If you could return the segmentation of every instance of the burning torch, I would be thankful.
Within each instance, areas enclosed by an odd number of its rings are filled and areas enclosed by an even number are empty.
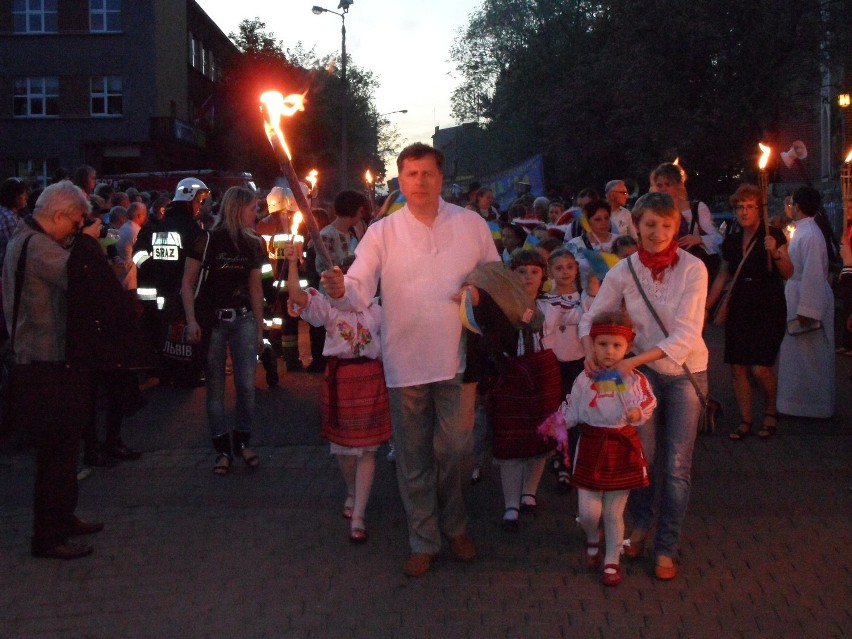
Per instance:
[[[847,234],[850,222],[850,218],[852,218],[852,150],[845,159],[841,169],[841,190],[843,202],[843,230],[842,237],[843,241],[848,241]]]
[[[310,191],[311,205],[318,194],[317,188],[318,180],[318,173],[317,169],[312,169],[309,173],[304,180],[310,184]]]
[[[767,167],[772,148],[759,142],[759,147],[761,151],[761,155],[758,162],[758,175],[759,187],[763,195],[763,203],[762,212],[765,230],[765,234],[769,235],[768,194],[768,174]],[[767,251],[767,268],[771,271],[772,266],[771,255]]]
[[[364,176],[365,185],[370,206],[370,218],[372,219],[375,214],[375,200],[374,179],[371,171],[367,169]]]
[[[304,217],[310,237],[316,250],[320,270],[330,269],[334,265],[330,254],[320,236],[320,231],[310,206],[304,194],[292,163],[292,157],[282,130],[281,117],[290,117],[299,111],[304,111],[304,94],[292,94],[285,97],[278,91],[267,91],[260,96],[260,109],[264,119],[266,134],[278,161],[282,174],[290,185],[297,204]]]

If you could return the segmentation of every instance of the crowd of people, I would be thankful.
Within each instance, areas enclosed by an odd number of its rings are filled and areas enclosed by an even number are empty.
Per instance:
[[[266,197],[240,186],[217,195],[195,177],[182,180],[173,195],[98,185],[94,169],[86,166],[35,194],[14,177],[0,185],[0,248],[5,338],[18,365],[52,362],[51,398],[79,407],[73,414],[48,414],[32,402],[40,421],[29,435],[37,451],[32,555],[71,559],[92,553],[91,545],[69,541],[104,527],[75,517],[80,441],[85,464],[96,466],[139,458],[120,438],[121,420],[145,406],[138,384],[149,375],[176,386],[204,385],[216,477],[227,476],[236,457],[252,470],[261,460],[251,448],[258,358],[270,386],[278,385],[280,359],[291,373],[305,370],[298,353],[298,318],[311,324],[311,370],[324,372],[321,399],[322,431],[339,463],[347,493],[342,508],[353,544],[368,541],[366,514],[380,445],[391,442],[411,550],[401,569],[411,577],[426,573],[447,539],[452,555],[465,562],[478,554],[469,532],[464,486],[498,468],[503,496],[502,528],[515,534],[523,513],[536,511],[538,487],[549,461],[563,489],[577,488],[580,524],[587,538],[581,561],[609,587],[622,582],[621,558],[638,559],[652,552],[655,577],[666,581],[678,575],[681,530],[689,503],[693,451],[708,383],[708,350],[702,335],[709,321],[725,326],[724,362],[730,366],[740,422],[729,439],[772,438],[783,415],[826,419],[834,414],[834,289],[848,301],[852,288],[852,248],[849,235],[839,241],[843,270],[829,272],[836,245],[820,218],[820,193],[805,186],[791,194],[790,225],[766,223],[762,189],[743,183],[730,198],[736,218],[719,231],[705,203],[689,200],[683,168],[665,162],[650,172],[650,191],[628,208],[629,193],[623,180],[607,181],[602,197],[592,188],[581,191],[574,205],[524,194],[504,212],[497,209],[491,189],[476,185],[459,205],[443,200],[443,155],[419,142],[404,149],[397,160],[400,191],[390,194],[378,209],[358,190],[338,193],[331,210],[313,209],[322,232],[314,239],[294,220],[298,207],[289,189],[275,186]],[[237,399],[233,418],[225,413],[226,373],[232,372]],[[138,291],[154,286],[156,303],[143,304]],[[98,405],[105,412],[105,441],[98,439]],[[115,328],[86,338],[88,326]],[[754,420],[756,384],[763,418]],[[93,274],[109,284],[94,287]]]

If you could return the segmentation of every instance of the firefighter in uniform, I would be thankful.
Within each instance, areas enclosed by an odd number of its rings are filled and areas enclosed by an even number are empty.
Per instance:
[[[134,249],[134,259],[139,267],[139,280],[145,279],[144,284],[156,289],[157,308],[155,326],[159,327],[158,344],[175,344],[163,348],[161,360],[162,370],[161,381],[178,386],[190,387],[199,385],[203,375],[203,348],[176,344],[181,340],[176,334],[171,341],[165,333],[182,314],[180,291],[186,252],[202,231],[197,221],[203,204],[211,192],[199,178],[186,178],[179,182],[172,202],[166,207],[164,216],[151,235],[140,234]],[[147,254],[143,269],[139,256]]]
[[[275,186],[266,198],[269,214],[258,222],[256,230],[267,242],[272,269],[266,269],[263,281],[264,296],[270,316],[265,323],[267,327],[267,338],[270,343],[270,348],[265,350],[261,357],[266,373],[267,383],[271,387],[278,383],[277,358],[282,355],[288,372],[300,372],[305,370],[299,355],[298,332],[298,318],[291,317],[286,311],[287,291],[286,286],[288,265],[283,252],[283,242],[281,236],[290,234],[292,214],[298,207],[290,189]],[[304,221],[296,233],[305,235]]]

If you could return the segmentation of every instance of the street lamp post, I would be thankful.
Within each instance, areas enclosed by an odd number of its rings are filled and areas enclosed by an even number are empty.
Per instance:
[[[348,85],[347,70],[346,36],[345,17],[353,0],[340,0],[338,7],[342,12],[333,11],[316,5],[312,7],[312,14],[319,15],[326,13],[331,13],[341,17],[342,23],[341,33],[342,37],[341,58],[342,83],[343,87],[341,102],[341,160],[342,188],[348,188],[348,129],[347,106]]]
[[[405,114],[409,111],[406,109],[399,109],[401,110],[397,110],[389,112],[379,114],[378,117],[382,117],[388,115],[399,113]]]

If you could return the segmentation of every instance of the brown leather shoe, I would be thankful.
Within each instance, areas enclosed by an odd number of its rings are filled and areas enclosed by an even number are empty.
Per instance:
[[[72,523],[69,527],[66,533],[68,537],[88,535],[97,533],[103,530],[104,526],[103,522],[86,522],[76,517],[75,516]]]
[[[655,564],[655,576],[658,580],[665,581],[673,579],[677,576],[678,570],[678,565],[674,561],[671,566],[665,565],[661,565],[658,558]]]
[[[414,577],[418,577],[424,574],[430,569],[431,563],[436,556],[428,553],[411,553],[403,564],[403,573],[408,576]]]
[[[623,547],[623,553],[626,558],[632,559],[636,559],[643,556],[645,552],[645,544],[646,538],[644,536],[635,540],[630,539],[630,544]]]
[[[476,557],[476,550],[473,542],[470,536],[466,533],[463,533],[450,540],[450,546],[452,554],[459,560],[467,562],[473,561]]]
[[[70,542],[66,542],[50,546],[33,545],[31,548],[31,553],[33,557],[42,558],[52,558],[66,560],[71,560],[85,557],[93,553],[92,545],[78,544]]]

